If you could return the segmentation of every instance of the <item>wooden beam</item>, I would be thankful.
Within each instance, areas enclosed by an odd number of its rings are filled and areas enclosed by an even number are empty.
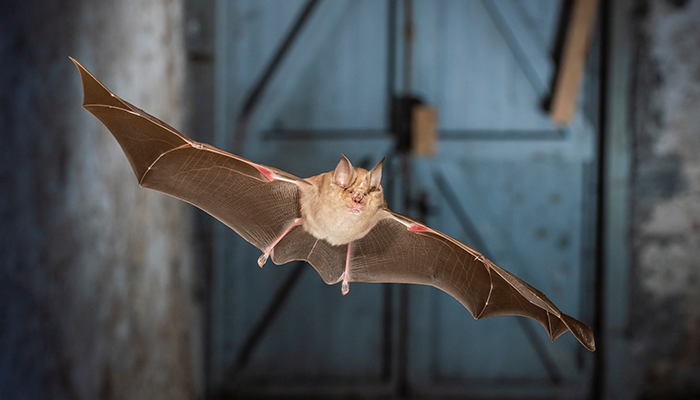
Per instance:
[[[621,384],[626,378],[625,371],[630,367],[629,328],[631,293],[631,281],[633,261],[631,255],[631,197],[634,136],[630,126],[631,81],[633,73],[633,24],[631,10],[637,7],[634,0],[617,0],[603,6],[609,8],[607,13],[609,35],[605,40],[609,43],[606,66],[607,83],[603,94],[606,98],[605,103],[604,133],[603,162],[603,217],[602,226],[603,250],[602,271],[603,275],[602,332],[602,361],[603,378],[600,399],[606,400],[624,398],[627,393]]]
[[[560,67],[557,75],[550,113],[550,117],[555,124],[564,125],[569,123],[575,112],[579,89],[584,70],[586,54],[598,6],[599,0],[575,0],[573,6],[566,34]]]
[[[437,138],[437,113],[435,108],[422,105],[417,105],[412,108],[411,139],[412,153],[421,156],[432,157],[435,153]]]

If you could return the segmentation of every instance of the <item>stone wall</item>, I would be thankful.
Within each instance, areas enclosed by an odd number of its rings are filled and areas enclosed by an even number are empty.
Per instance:
[[[139,188],[130,168],[116,141],[94,117],[81,108],[82,96],[79,74],[67,56],[74,56],[120,96],[177,127],[182,123],[185,58],[183,31],[183,0],[51,0],[45,1],[3,0],[0,15],[0,227],[0,399],[126,399],[182,399],[195,397],[201,384],[196,378],[200,372],[193,344],[199,326],[193,323],[197,307],[193,286],[190,206],[166,196]]]
[[[633,276],[629,338],[631,360],[629,364],[632,388],[641,398],[700,398],[700,0],[654,0],[636,3],[636,57],[633,74],[632,112],[634,139],[632,226]]]

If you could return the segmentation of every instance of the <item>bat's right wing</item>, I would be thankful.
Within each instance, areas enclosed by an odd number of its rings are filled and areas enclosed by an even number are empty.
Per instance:
[[[300,218],[299,193],[298,185],[310,183],[279,170],[252,162],[209,145],[193,141],[163,122],[123,100],[110,91],[79,63],[71,58],[80,71],[84,92],[83,107],[100,120],[119,142],[141,186],[159,191],[193,204],[221,221],[263,251],[291,225],[296,218]]]
[[[386,210],[386,216],[364,237],[354,243],[351,261],[350,281],[369,282],[413,283],[433,286],[444,291],[462,303],[476,319],[505,315],[525,316],[538,322],[545,328],[552,341],[569,330],[582,345],[591,351],[595,350],[594,336],[590,328],[581,322],[563,313],[541,292],[492,262],[474,249],[446,235],[409,218]]]

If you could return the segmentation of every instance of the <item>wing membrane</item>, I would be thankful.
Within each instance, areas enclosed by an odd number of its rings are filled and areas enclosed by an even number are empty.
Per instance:
[[[299,178],[276,169],[257,164],[209,145],[197,143],[161,121],[114,95],[80,64],[73,60],[80,71],[84,89],[84,107],[101,121],[113,135],[122,148],[141,186],[159,191],[193,204],[221,221],[261,250],[265,249],[295,218],[300,217],[299,190],[295,182],[304,182]],[[262,173],[260,167],[285,178],[285,180],[271,180]]]
[[[489,260],[477,251],[450,237],[406,217],[387,211],[387,218],[381,220],[369,234],[355,243],[351,261],[351,281],[376,282],[414,283],[433,286],[444,291],[462,303],[476,319],[505,315],[516,315],[530,318],[541,324],[547,331],[552,341],[568,330],[589,350],[595,350],[593,334],[589,327],[577,320],[563,313],[541,292]]]

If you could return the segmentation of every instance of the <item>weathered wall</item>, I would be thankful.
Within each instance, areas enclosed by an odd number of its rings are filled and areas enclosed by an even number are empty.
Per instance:
[[[80,108],[82,97],[79,75],[67,56],[76,57],[120,96],[178,127],[181,121],[185,63],[182,26],[182,0],[51,0],[47,1],[3,0],[0,15],[0,198],[0,399],[95,398],[181,399],[195,397],[198,363],[190,345],[198,327],[191,323],[196,305],[193,297],[189,207],[162,194],[140,189],[117,143],[95,118]]]
[[[632,94],[633,108],[634,155],[633,246],[634,259],[630,335],[631,367],[630,372],[632,388],[641,398],[698,398],[700,394],[700,1],[671,0],[653,0],[636,4],[637,50]]]

